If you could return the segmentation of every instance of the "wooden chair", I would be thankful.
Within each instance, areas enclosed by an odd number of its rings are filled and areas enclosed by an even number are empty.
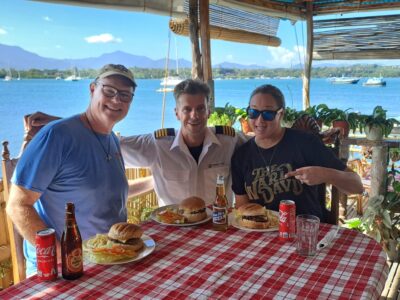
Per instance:
[[[340,130],[330,130],[323,132],[320,131],[320,128],[315,119],[309,115],[303,114],[296,120],[292,126],[292,128],[305,131],[319,136],[324,143],[328,143],[333,145],[333,149],[334,153],[338,156],[339,143],[339,138]],[[330,202],[329,209],[327,206],[327,187],[324,183],[317,186],[318,190],[318,196],[319,202],[323,210],[323,212],[326,222],[330,224],[338,224],[339,218],[339,199],[340,195],[338,190],[335,186],[329,187],[331,190]]]
[[[127,201],[127,212],[128,222],[138,224],[141,222],[141,218],[142,212],[146,210],[150,210],[158,206],[158,199],[153,189],[152,191],[144,193],[140,195],[134,197],[130,197]],[[152,175],[150,169],[146,168],[127,168],[125,174],[126,172],[127,179],[135,179],[144,177]]]
[[[9,238],[11,253],[13,276],[14,285],[15,284],[26,278],[25,267],[25,259],[23,253],[23,238],[16,229],[11,220],[7,215],[7,229]],[[3,192],[6,205],[9,197],[10,185],[10,180],[13,172],[18,161],[18,158],[10,159],[10,153],[8,149],[8,143],[9,142],[5,141],[1,144],[3,145],[2,160],[2,166],[3,186],[4,190]]]

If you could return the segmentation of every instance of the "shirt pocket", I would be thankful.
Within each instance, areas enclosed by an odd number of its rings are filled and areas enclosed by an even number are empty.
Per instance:
[[[215,187],[216,183],[217,175],[223,175],[225,180],[225,184],[227,183],[227,179],[229,175],[230,169],[231,168],[227,165],[217,165],[219,166],[212,167],[205,170],[205,187],[208,188]]]
[[[162,174],[165,180],[179,183],[180,182],[187,182],[189,179],[190,171],[188,170],[163,170]]]

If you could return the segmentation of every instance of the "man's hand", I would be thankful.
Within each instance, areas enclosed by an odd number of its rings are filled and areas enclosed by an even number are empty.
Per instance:
[[[42,127],[50,122],[61,118],[54,116],[50,115],[40,112],[34,112],[36,113],[26,115],[25,114],[24,119],[25,140],[31,140]]]
[[[309,166],[311,167],[303,167],[287,173],[284,178],[294,177],[302,183],[304,183],[308,185],[316,185],[321,184],[326,182],[326,175],[327,169],[323,167],[313,166]]]

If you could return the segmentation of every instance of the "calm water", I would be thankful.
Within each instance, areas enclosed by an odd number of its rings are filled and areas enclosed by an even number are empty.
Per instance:
[[[65,117],[84,111],[88,105],[90,80],[82,80],[78,82],[71,82],[51,80],[22,80],[8,82],[0,81],[0,140],[10,140],[10,148],[12,155],[17,155],[23,132],[22,116],[39,110],[47,113]],[[323,79],[312,79],[311,84],[311,105],[325,103],[330,107],[335,107],[343,109],[351,108],[362,113],[371,113],[374,106],[379,104],[388,110],[388,115],[392,117],[400,117],[400,78],[388,78],[386,87],[362,87],[363,78],[357,85],[334,85]],[[147,133],[160,128],[163,94],[155,91],[160,85],[160,80],[138,80],[138,86],[132,106],[126,119],[116,125],[115,130],[124,135]],[[254,88],[262,84],[269,83],[275,85],[281,89],[285,96],[287,105],[301,110],[302,102],[302,81],[298,79],[283,80],[275,79],[257,79],[252,80],[215,80],[216,106],[223,106],[228,102],[233,105],[239,107],[247,106],[249,95]],[[172,93],[168,93],[166,99],[165,122],[163,127],[176,127],[180,124],[176,120],[173,110],[175,104]]]

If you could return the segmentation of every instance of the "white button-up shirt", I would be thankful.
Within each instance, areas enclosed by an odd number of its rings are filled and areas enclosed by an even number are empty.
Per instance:
[[[215,128],[207,128],[202,150],[197,163],[189,151],[188,147],[184,142],[181,132],[177,131],[175,136],[167,136],[156,139],[153,134],[147,134],[121,138],[121,148],[126,167],[149,167],[153,174],[155,185],[155,190],[159,199],[159,205],[162,206],[172,204],[178,204],[182,200],[190,196],[197,196],[202,198],[208,205],[213,203],[216,192],[216,181],[218,173],[225,176],[225,184],[227,197],[232,201],[231,179],[230,172],[230,163],[231,157],[237,145],[243,142],[242,137],[237,134],[233,137],[229,135],[219,134],[215,134]]]

